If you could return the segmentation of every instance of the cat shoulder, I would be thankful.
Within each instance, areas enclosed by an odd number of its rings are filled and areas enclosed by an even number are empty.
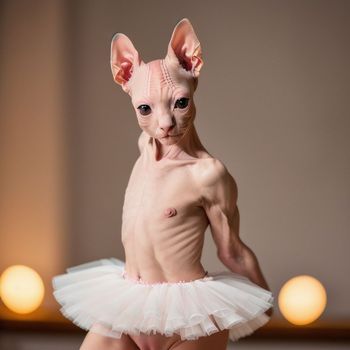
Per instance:
[[[233,185],[233,187],[237,187],[235,180],[223,162],[219,159],[212,157],[209,158],[201,159],[201,161],[197,163],[194,172],[194,177],[198,187],[201,192],[205,192],[209,190],[215,192],[221,188],[232,187],[228,185]]]

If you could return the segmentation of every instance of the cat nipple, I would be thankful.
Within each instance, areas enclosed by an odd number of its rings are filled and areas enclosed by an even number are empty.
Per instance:
[[[165,209],[164,214],[167,217],[171,217],[176,215],[177,213],[176,209],[172,207]]]

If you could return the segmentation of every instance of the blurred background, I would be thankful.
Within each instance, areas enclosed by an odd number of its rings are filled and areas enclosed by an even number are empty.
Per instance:
[[[238,184],[241,220],[240,233],[242,239],[256,254],[265,277],[277,300],[272,321],[252,336],[228,347],[239,349],[344,349],[349,347],[350,294],[349,265],[350,144],[349,65],[350,2],[338,0],[318,1],[267,0],[202,2],[184,1],[50,0],[1,0],[0,5],[0,274],[11,265],[23,264],[35,270],[43,279],[45,294],[42,303],[34,312],[22,316],[10,310],[1,301],[0,328],[0,348],[5,350],[78,349],[86,333],[64,319],[52,294],[51,279],[68,267],[100,258],[113,257],[125,259],[120,236],[124,192],[132,167],[138,156],[137,139],[140,132],[130,99],[112,79],[109,61],[111,37],[120,31],[129,37],[145,62],[164,57],[173,28],[180,19],[187,17],[191,22],[202,45],[204,63],[195,97],[197,112],[195,124],[203,144],[213,156],[222,160]],[[306,326],[296,326],[287,321],[278,306],[277,298],[282,287],[291,278],[304,274],[314,276],[327,291],[327,303],[319,319]],[[204,266],[211,271],[226,269],[217,258],[214,244],[208,229],[202,260]]]

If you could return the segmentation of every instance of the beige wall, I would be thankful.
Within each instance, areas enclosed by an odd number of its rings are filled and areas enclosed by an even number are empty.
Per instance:
[[[64,118],[64,54],[63,49],[64,41],[64,9],[60,1],[5,1],[0,6],[0,48],[1,52],[0,71],[0,273],[8,266],[16,264],[25,264],[35,269],[43,278],[47,292],[51,290],[51,276],[64,268],[67,264],[66,247],[70,243],[66,240],[67,224],[66,208],[67,204],[67,169]],[[57,308],[50,295],[47,295],[43,305]]]
[[[242,239],[254,250],[272,290],[277,294],[283,283],[293,276],[306,273],[317,277],[328,290],[328,306],[324,316],[341,317],[349,316],[348,296],[350,292],[350,283],[347,277],[349,264],[349,177],[350,173],[349,150],[350,111],[348,100],[350,79],[348,65],[350,58],[348,40],[350,3],[346,1],[236,1],[204,2],[180,0],[170,6],[168,1],[148,1],[139,6],[125,1],[65,1],[65,43],[62,49],[68,65],[64,75],[64,112],[59,97],[53,110],[63,117],[52,120],[51,128],[57,132],[57,122],[66,120],[65,128],[58,138],[67,148],[66,158],[69,183],[63,188],[70,193],[66,199],[68,224],[63,237],[69,237],[65,247],[67,263],[74,264],[109,256],[123,257],[120,235],[123,195],[132,166],[137,156],[137,137],[140,131],[128,97],[112,80],[109,64],[109,41],[115,32],[123,32],[129,36],[146,62],[163,57],[174,25],[184,16],[190,19],[202,44],[205,63],[203,67],[195,100],[197,107],[196,127],[206,148],[224,162],[238,184]],[[210,270],[223,269],[215,255],[209,229],[202,262]],[[22,85],[15,80],[11,96],[27,96],[31,84]],[[14,188],[10,174],[1,181],[1,187]],[[19,241],[28,234],[34,240],[38,230],[17,233]],[[10,235],[13,231],[5,227],[0,234],[11,242]],[[1,258],[2,265],[19,257],[12,254]],[[40,75],[41,69],[36,55],[33,71]],[[11,148],[11,159],[4,163],[7,169],[17,153]],[[59,67],[58,55],[53,55],[53,67]],[[22,218],[29,205],[21,201]],[[34,140],[37,130],[26,129]],[[18,78],[6,68],[8,79]],[[51,93],[59,93],[59,88],[50,85]],[[12,101],[9,108],[19,108],[19,104]],[[50,158],[53,163],[42,168],[44,172],[56,163]],[[5,206],[10,215],[14,213],[11,207]],[[33,248],[22,253],[31,256]],[[27,220],[41,212],[36,210]],[[29,106],[29,112],[35,114],[35,109]],[[17,128],[20,121],[11,121]],[[21,143],[12,138],[14,146]],[[54,220],[49,220],[52,226],[57,227]],[[58,202],[52,196],[51,205]],[[44,35],[45,42],[53,43]],[[16,198],[13,192],[7,198]],[[12,53],[5,52],[12,60]]]

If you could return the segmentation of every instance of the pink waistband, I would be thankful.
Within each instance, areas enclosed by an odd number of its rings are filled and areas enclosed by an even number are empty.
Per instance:
[[[210,276],[208,276],[208,271],[205,271],[205,275],[204,276],[200,278],[187,281],[182,280],[175,282],[166,282],[168,281],[160,282],[147,282],[142,280],[141,278],[137,279],[133,278],[128,276],[125,270],[123,270],[122,275],[123,278],[134,282],[135,283],[143,284],[148,285],[170,284],[177,284],[190,283],[195,281],[206,280],[210,280],[213,278]]]

